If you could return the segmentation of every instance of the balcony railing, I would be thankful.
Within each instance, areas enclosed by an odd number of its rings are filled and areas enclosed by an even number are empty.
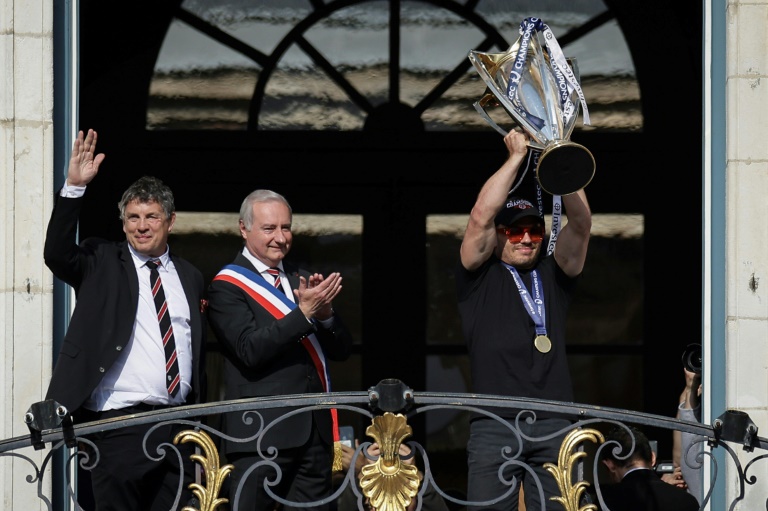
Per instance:
[[[309,509],[335,501],[345,492],[352,491],[359,510],[366,510],[368,504],[391,511],[405,509],[413,501],[419,510],[426,491],[436,493],[453,509],[489,503],[474,503],[443,489],[430,464],[429,454],[423,446],[411,439],[412,429],[408,422],[417,416],[440,410],[455,410],[483,415],[505,424],[511,435],[534,442],[546,439],[526,437],[519,426],[524,422],[536,421],[537,414],[555,415],[573,419],[561,446],[560,457],[546,468],[557,480],[562,495],[557,499],[566,511],[608,509],[602,498],[600,471],[602,450],[617,447],[605,441],[602,432],[606,427],[648,427],[668,432],[679,431],[695,435],[696,439],[688,453],[682,453],[682,462],[694,468],[710,467],[711,480],[705,482],[701,510],[707,506],[719,476],[717,449],[723,449],[726,464],[732,464],[738,477],[738,491],[727,509],[733,510],[744,499],[747,488],[757,489],[754,465],[768,455],[758,453],[743,467],[736,452],[741,449],[751,452],[768,448],[768,440],[757,436],[757,428],[746,413],[730,409],[709,425],[631,411],[570,403],[489,395],[415,392],[398,380],[384,380],[366,392],[342,392],[254,398],[179,407],[130,415],[124,417],[74,425],[67,410],[50,400],[33,404],[24,418],[31,434],[0,441],[0,456],[13,456],[29,463],[32,475],[27,477],[31,492],[45,487],[43,478],[54,454],[64,449],[67,466],[72,469],[75,463],[83,470],[90,470],[98,464],[98,451],[87,435],[132,426],[154,424],[140,447],[149,459],[180,455],[177,444],[190,442],[196,445],[199,454],[193,459],[202,467],[202,483],[194,485],[192,502],[182,504],[186,511],[237,511],[239,488],[231,503],[221,490],[232,469],[231,465],[222,465],[217,446],[223,440],[246,442],[261,440],[268,431],[279,431],[280,423],[287,417],[320,409],[346,410],[371,423],[366,429],[366,440],[357,447],[354,458],[364,456],[366,465],[358,478],[355,474],[355,458],[347,471],[339,474],[332,495],[322,501],[295,503],[273,494],[275,500],[284,505]],[[253,435],[246,438],[233,438],[206,424],[205,418],[228,412],[242,412],[242,419],[253,426]],[[171,441],[152,446],[148,440],[153,430],[168,423],[182,426],[183,430]],[[270,423],[264,424],[259,411],[287,407],[292,410]],[[500,464],[510,462],[526,466],[513,452],[500,453]],[[47,450],[40,465],[24,452],[30,449]],[[514,479],[503,482],[509,489],[493,501],[501,500],[514,491],[520,481]],[[268,445],[260,445],[259,454],[266,462],[274,456]],[[74,509],[82,509],[74,500],[75,491],[70,481],[65,481]],[[381,446],[380,456],[368,455],[371,439]],[[407,460],[415,455],[421,458],[421,474]],[[515,409],[515,420],[504,420],[498,412]],[[38,492],[39,499],[51,510],[52,497]],[[411,455],[403,456],[397,452],[401,442],[410,447]],[[177,500],[179,504],[182,488],[180,474]]]

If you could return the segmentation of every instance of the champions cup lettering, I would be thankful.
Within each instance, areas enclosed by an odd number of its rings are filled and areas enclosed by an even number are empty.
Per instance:
[[[532,33],[533,24],[528,24],[522,36],[520,47],[514,62],[513,69],[518,70],[522,70],[527,57],[527,49]],[[512,71],[508,79],[507,92],[507,96],[510,101],[516,102],[517,94],[517,88],[515,85],[519,83],[521,76],[518,71]],[[512,74],[516,75],[514,81]]]
[[[569,94],[566,79],[562,71],[559,67],[556,67],[554,73],[560,90],[560,94],[561,104],[565,104],[569,99]]]
[[[514,63],[514,68],[518,70],[522,69],[526,59],[527,55],[528,47],[533,29],[535,25],[532,23],[526,24],[526,26],[521,38],[520,47]]]

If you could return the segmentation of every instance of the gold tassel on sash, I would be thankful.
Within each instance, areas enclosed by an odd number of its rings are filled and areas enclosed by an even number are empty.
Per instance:
[[[341,446],[341,441],[335,441],[333,445],[333,453],[332,472],[341,472],[343,469],[342,461],[343,453]]]

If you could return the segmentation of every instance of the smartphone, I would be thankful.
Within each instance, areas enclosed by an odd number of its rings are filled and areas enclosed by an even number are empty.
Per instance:
[[[354,428],[351,426],[339,426],[340,442],[349,447],[354,447],[354,439],[355,441]]]

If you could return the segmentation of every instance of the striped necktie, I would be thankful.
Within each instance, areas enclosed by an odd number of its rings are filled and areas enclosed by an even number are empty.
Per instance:
[[[272,267],[267,269],[267,271],[274,279],[274,285],[277,289],[283,293],[285,293],[281,284],[280,269]]]
[[[147,262],[146,265],[150,270],[150,282],[160,328],[165,355],[166,367],[166,386],[168,393],[172,396],[176,396],[179,390],[180,374],[174,336],[165,295],[159,273],[157,267],[163,265],[158,258]]]

